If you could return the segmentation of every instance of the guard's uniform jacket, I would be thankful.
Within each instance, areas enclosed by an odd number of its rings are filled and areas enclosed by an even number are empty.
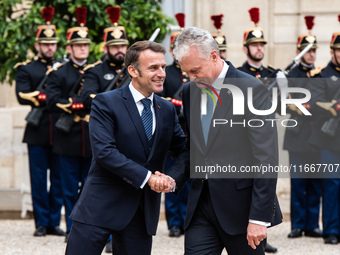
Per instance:
[[[255,68],[253,67],[246,61],[243,65],[237,68],[238,69],[251,75],[259,79],[264,83],[267,85],[266,83],[267,83],[265,78],[276,78],[276,73],[280,70],[278,69],[274,69],[274,68],[270,66],[266,67],[262,66],[259,68]]]
[[[38,60],[31,62],[27,61],[16,65],[17,69],[16,78],[16,93],[18,101],[22,105],[31,105],[32,109],[36,107],[32,101],[24,99],[18,95],[20,92],[25,93],[34,92],[37,88],[44,77],[49,67],[52,67],[53,63],[52,62],[48,63],[45,59],[39,58]],[[33,145],[49,145],[52,143],[51,128],[51,120],[49,112],[47,108],[43,111],[43,115],[39,124],[37,127],[26,123],[25,134],[24,132],[23,142]],[[39,101],[40,107],[45,107],[44,96]],[[40,95],[45,95],[43,90]]]
[[[319,73],[315,75],[312,84],[310,88],[311,92],[311,97],[312,113],[315,117],[314,128],[314,132],[310,140],[311,144],[312,144],[321,148],[332,151],[336,153],[340,153],[340,125],[338,126],[337,131],[334,137],[329,136],[321,131],[321,127],[325,122],[327,120],[333,116],[330,111],[324,109],[316,104],[316,102],[331,102],[334,98],[334,96],[340,87],[340,68],[335,65],[331,62]],[[337,112],[337,116],[339,116],[340,105],[340,101],[339,100],[335,103],[332,108]]]
[[[118,79],[113,86],[112,90],[118,87],[122,87],[127,85],[131,82],[127,69],[123,66],[118,66],[107,59],[102,62],[98,61],[89,65],[84,69],[85,72],[83,76],[84,80],[83,88],[81,95],[83,103],[86,108],[90,108],[92,101],[96,94],[103,92],[110,86],[112,81],[116,78]],[[116,77],[118,75],[121,77]]]
[[[288,151],[297,153],[308,152],[315,152],[315,148],[309,142],[313,129],[312,116],[300,115],[297,112],[287,108],[286,112],[291,114],[291,118],[297,121],[297,127],[290,127],[286,128],[283,148]],[[288,75],[289,81],[289,87],[295,87],[304,88],[309,90],[310,83],[311,71],[315,69],[304,66],[300,63],[300,64],[291,70]],[[299,93],[292,93],[290,98],[300,98],[306,95]],[[309,111],[311,111],[311,106],[308,102],[303,106]]]
[[[39,226],[48,227],[52,227],[59,226],[61,215],[61,208],[63,204],[59,161],[56,155],[52,153],[52,146],[51,115],[46,107],[46,96],[45,92],[46,86],[46,82],[43,86],[42,89],[38,95],[32,96],[27,98],[23,94],[35,92],[45,77],[46,73],[52,66],[54,61],[48,62],[40,57],[37,61],[19,63],[14,67],[17,67],[16,80],[16,93],[19,103],[23,105],[31,105],[33,110],[36,107],[44,107],[40,121],[37,126],[27,123],[24,134],[23,142],[28,144],[29,169],[33,209],[34,213],[35,225],[38,231]],[[48,180],[50,184],[48,189],[47,184]],[[48,177],[48,169],[50,173]]]
[[[66,63],[50,74],[48,80],[47,93],[47,106],[53,114],[52,118],[53,122],[53,149],[55,153],[67,156],[76,156],[91,157],[91,151],[88,130],[87,128],[89,115],[85,112],[81,100],[77,95],[81,89],[81,85],[82,79],[80,78],[83,73],[83,68],[87,65],[79,66],[71,60]],[[57,103],[66,105],[69,104],[70,93],[74,88],[78,80],[80,82],[74,92],[76,96],[72,96],[72,104],[69,108],[74,116],[74,121],[70,133],[66,133],[57,129],[54,125],[62,114],[69,114],[56,105]]]
[[[163,97],[168,99],[171,98],[173,103],[175,104],[176,111],[179,118],[179,123],[181,124],[183,131],[184,129],[184,116],[182,113],[182,92],[183,84],[187,83],[189,80],[185,72],[182,71],[179,64],[175,61],[172,64],[167,66],[166,69],[166,76],[163,87],[163,90],[159,95]]]

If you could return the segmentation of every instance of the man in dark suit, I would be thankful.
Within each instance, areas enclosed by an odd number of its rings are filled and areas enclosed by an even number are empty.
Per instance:
[[[185,226],[185,254],[220,254],[225,247],[229,255],[238,254],[264,254],[267,227],[281,223],[282,217],[275,193],[276,187],[276,174],[253,178],[253,174],[243,175],[238,173],[243,169],[265,165],[276,166],[278,162],[278,152],[276,128],[275,122],[268,125],[264,119],[274,119],[273,113],[266,116],[254,115],[245,104],[243,115],[233,115],[233,111],[237,111],[241,106],[236,107],[236,98],[229,89],[222,87],[226,84],[234,84],[233,90],[241,91],[247,99],[247,88],[253,89],[253,102],[255,109],[269,109],[271,105],[270,97],[266,88],[259,80],[234,68],[230,62],[224,62],[219,56],[219,50],[217,44],[209,32],[196,28],[185,28],[175,41],[174,55],[192,82],[184,86],[183,95],[184,113],[188,129],[188,136],[191,140],[187,144],[187,150],[182,153],[169,174],[176,180],[178,191],[190,176],[190,171],[192,176]],[[196,169],[208,169],[218,165],[235,169],[235,173],[222,173],[215,175],[210,172],[200,171]],[[209,116],[209,99],[212,95],[217,103],[212,109],[213,115],[211,120],[206,120]],[[263,126],[256,128],[251,125],[237,125],[236,123],[248,123],[253,120],[263,121]],[[217,119],[229,121],[226,125],[213,125]],[[214,91],[207,94],[201,92],[208,88]],[[190,157],[190,168],[188,166]],[[234,121],[234,125],[229,124]]]
[[[84,187],[71,215],[74,221],[65,254],[86,254],[93,255],[101,253],[110,234],[112,234],[113,254],[151,254],[152,237],[156,232],[159,216],[161,195],[150,189],[146,183],[152,184],[156,182],[159,191],[171,191],[174,186],[173,180],[155,171],[163,171],[168,152],[175,156],[180,153],[186,142],[186,138],[179,124],[175,108],[171,103],[153,94],[162,92],[166,65],[164,57],[165,51],[164,47],[154,42],[146,41],[141,41],[132,45],[127,52],[125,62],[132,80],[130,84],[122,88],[99,94],[93,99],[90,121],[90,134],[93,156],[92,164]]]

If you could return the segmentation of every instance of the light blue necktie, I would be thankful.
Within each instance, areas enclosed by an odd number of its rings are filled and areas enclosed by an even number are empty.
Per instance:
[[[153,115],[150,107],[151,103],[151,100],[147,98],[145,98],[141,100],[142,105],[143,103],[144,108],[142,112],[141,118],[142,120],[146,135],[149,141],[152,137],[153,123]]]
[[[213,99],[212,98],[208,93],[207,95],[207,100],[206,115],[202,115],[201,122],[202,120],[202,127],[203,135],[205,142],[206,145],[207,143],[207,142],[210,126],[213,113],[214,103]],[[212,91],[210,89],[206,89],[210,92]]]

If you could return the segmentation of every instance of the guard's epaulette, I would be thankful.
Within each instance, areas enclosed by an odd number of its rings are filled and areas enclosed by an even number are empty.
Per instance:
[[[311,70],[310,72],[310,76],[313,77],[320,73],[324,68],[325,67],[320,66],[316,68]]]
[[[267,68],[270,70],[268,71],[275,72],[280,70],[276,68],[271,65],[267,65],[269,66]]]
[[[101,62],[103,61],[99,60],[95,62],[86,66],[83,71],[86,71],[98,65],[99,64],[103,63]]]
[[[237,66],[234,68],[238,69],[242,66]]]
[[[27,61],[17,63],[14,67],[14,69],[15,69],[22,65],[26,65],[32,61],[30,60],[25,60]]]
[[[46,75],[48,75],[52,72],[58,70],[62,65],[63,67],[63,63],[58,62],[58,64],[52,68],[48,69],[46,73]]]

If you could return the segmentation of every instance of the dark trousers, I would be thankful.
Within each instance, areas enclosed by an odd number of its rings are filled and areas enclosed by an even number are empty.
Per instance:
[[[91,163],[91,157],[79,157],[59,155],[60,162],[61,168],[61,176],[62,190],[65,209],[65,216],[67,229],[67,233],[71,231],[72,221],[69,217],[75,204],[79,191],[80,187],[84,184],[85,179],[87,176]]]
[[[255,251],[248,244],[246,233],[238,235],[229,235],[221,228],[213,208],[210,197],[209,189],[207,183],[205,183],[199,202],[197,206],[196,211],[189,226],[185,232],[185,255],[220,255],[224,248],[227,250],[228,255],[264,255],[266,240],[262,241]]]
[[[190,186],[190,182],[187,182],[185,185],[178,194],[168,193],[165,194],[165,209],[167,224],[169,229],[174,226],[179,226],[179,227],[183,228],[185,219],[187,204],[187,202],[189,194]],[[166,171],[173,165],[175,161],[171,158],[168,156],[166,163]]]
[[[299,228],[305,231],[311,230],[315,228],[319,228],[319,220],[321,203],[322,183],[322,179],[302,178],[291,173],[291,218],[292,228]],[[313,164],[320,163],[320,153],[293,153],[289,152],[290,160],[290,164],[295,165],[298,170],[300,165],[304,166],[306,164]]]
[[[63,203],[61,187],[61,183],[60,170],[58,156],[52,152],[52,147],[48,145],[42,146],[28,145],[29,162],[30,170],[31,193],[32,195],[33,209],[36,227],[41,226],[59,226],[61,215],[61,208]],[[48,179],[48,169],[49,173],[50,187],[48,187],[47,177]]]
[[[114,255],[147,255],[151,254],[152,240],[152,236],[148,235],[145,224],[144,215],[141,209],[139,208],[132,220],[127,227],[120,231],[116,231],[91,225],[89,225],[74,221],[70,234],[66,249],[66,255],[100,255],[111,233],[112,235],[112,246]]]
[[[323,235],[330,234],[336,234],[336,235],[340,234],[340,208],[339,210],[340,204],[340,179],[336,178],[324,178],[323,183],[323,213],[322,217],[323,225]],[[336,168],[336,164],[340,164],[340,154],[336,153],[326,150],[321,150],[321,154],[322,164],[333,165],[334,172]],[[339,173],[340,169],[337,170]]]

